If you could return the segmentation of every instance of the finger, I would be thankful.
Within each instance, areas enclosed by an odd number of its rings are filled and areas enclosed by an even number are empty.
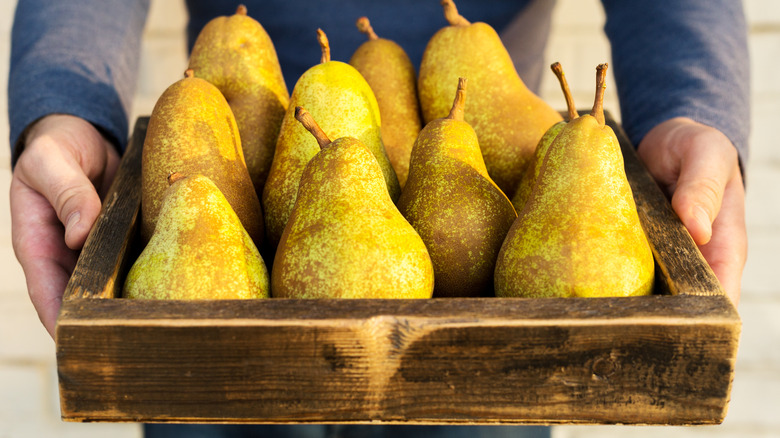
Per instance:
[[[54,337],[54,330],[62,299],[62,295],[76,262],[76,253],[65,246],[62,238],[63,228],[55,212],[44,197],[14,177],[11,184],[10,199],[12,226],[12,242],[16,256],[24,270],[29,295],[42,323],[51,336]]]
[[[712,226],[713,231],[711,240],[705,245],[700,246],[700,250],[707,261],[729,297],[736,307],[738,303],[741,291],[741,279],[747,256],[747,239],[745,219],[745,192],[741,176],[737,168],[733,178],[729,180],[725,188],[721,209]]]
[[[713,150],[703,153],[697,148],[693,148],[681,162],[680,173],[671,202],[672,206],[698,245],[706,244],[712,237],[712,223],[720,212],[724,192],[726,185],[732,176],[736,161],[736,156],[724,158],[724,154],[735,155],[734,148],[728,148],[718,151]]]
[[[101,204],[96,189],[75,157],[48,138],[43,138],[29,145],[21,156],[16,168],[20,182],[31,189],[40,193],[52,206],[58,218],[65,226],[65,242],[70,249],[78,249],[82,246],[92,225],[100,212]]]

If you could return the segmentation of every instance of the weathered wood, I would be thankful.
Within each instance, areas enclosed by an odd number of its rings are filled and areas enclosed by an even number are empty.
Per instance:
[[[131,257],[139,199],[140,160],[144,123],[140,120],[112,191],[118,193],[102,212],[71,280],[56,329],[58,371],[63,419],[74,421],[316,422],[429,424],[558,423],[701,424],[720,423],[726,414],[741,324],[735,310],[661,192],[644,169],[619,126],[607,118],[621,140],[629,179],[659,267],[657,296],[629,298],[553,299],[312,300],[194,301],[139,301],[116,298]]]
[[[140,206],[141,192],[141,163],[143,144],[149,117],[138,119],[114,180],[105,198],[101,212],[87,238],[63,297],[64,300],[75,298],[115,298],[121,295],[122,280],[129,261],[127,254],[132,245]]]

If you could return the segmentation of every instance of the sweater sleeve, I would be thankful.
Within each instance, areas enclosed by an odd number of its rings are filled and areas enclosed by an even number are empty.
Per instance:
[[[8,86],[8,110],[13,164],[21,151],[22,134],[29,125],[46,115],[57,113],[70,114],[83,118],[94,125],[121,150],[125,148],[128,132],[128,119],[137,77],[141,36],[149,6],[149,0],[76,0],[72,1],[18,0],[12,31],[11,59]]]
[[[603,0],[607,18],[605,30],[612,47],[612,60],[620,102],[622,122],[631,141],[637,145],[649,130],[661,122],[674,117],[686,117],[718,129],[728,137],[737,149],[743,170],[748,158],[748,141],[750,121],[749,82],[750,78],[746,22],[740,0],[682,0],[678,1],[664,0]]]

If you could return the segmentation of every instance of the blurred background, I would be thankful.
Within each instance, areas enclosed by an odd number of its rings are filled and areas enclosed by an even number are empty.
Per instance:
[[[752,78],[744,78],[752,82],[752,123],[751,154],[747,179],[747,219],[749,250],[739,311],[744,323],[728,415],[722,425],[685,427],[558,426],[553,428],[553,438],[621,437],[626,435],[654,437],[661,433],[668,437],[780,437],[780,282],[778,278],[780,243],[780,148],[777,141],[777,124],[780,119],[780,83],[775,72],[780,71],[780,2],[773,0],[744,0],[749,25]],[[27,295],[23,273],[14,256],[11,244],[8,194],[11,176],[9,147],[5,144],[0,150],[0,438],[90,437],[139,438],[142,430],[135,424],[78,424],[61,422],[60,417],[54,344],[41,325]],[[564,67],[576,101],[580,107],[588,106],[593,98],[593,69],[599,63],[609,60],[609,45],[603,34],[604,15],[599,0],[557,0],[551,37],[547,50],[546,62],[560,61]],[[140,76],[131,120],[150,113],[157,98],[167,86],[180,78],[187,64],[184,29],[187,17],[182,1],[153,1],[144,35]],[[10,49],[10,33],[16,0],[0,0],[0,143],[8,141],[8,131],[6,90]],[[542,97],[556,108],[566,108],[554,75],[543,75]],[[605,107],[619,118],[615,89],[608,89]]]

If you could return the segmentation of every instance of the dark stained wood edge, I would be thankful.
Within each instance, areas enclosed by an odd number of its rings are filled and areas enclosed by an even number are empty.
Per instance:
[[[101,212],[88,236],[63,296],[63,301],[75,298],[115,298],[119,296],[122,287],[121,282],[129,261],[126,256],[133,240],[137,220],[140,209],[141,187],[141,163],[143,144],[149,117],[138,119],[114,180],[104,200]]]
[[[667,289],[669,293],[707,296],[712,295],[725,295],[725,292],[684,225],[672,208],[670,203],[639,158],[634,147],[620,124],[615,121],[611,114],[607,114],[607,123],[614,131],[619,141],[624,158],[625,171],[632,189],[640,218],[654,255],[659,273],[663,279],[662,287]]]

